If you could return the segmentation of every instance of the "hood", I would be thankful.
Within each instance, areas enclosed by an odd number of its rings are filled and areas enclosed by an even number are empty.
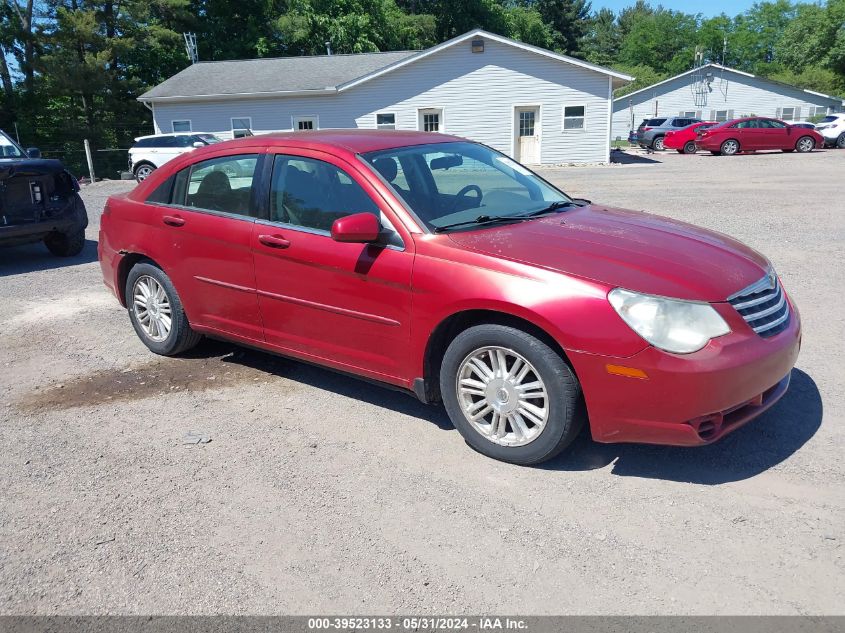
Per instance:
[[[713,302],[725,301],[727,297],[763,277],[769,265],[767,259],[752,249],[725,235],[666,218],[628,210],[589,205],[534,220],[470,231],[450,233],[449,238],[462,247],[640,292],[683,299]]]
[[[21,176],[26,177],[58,174],[65,171],[61,161],[53,159],[45,159],[13,158],[11,159],[0,159],[0,181],[16,176]]]

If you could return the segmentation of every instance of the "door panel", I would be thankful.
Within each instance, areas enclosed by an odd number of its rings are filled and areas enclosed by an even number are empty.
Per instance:
[[[517,125],[518,161],[527,164],[538,164],[540,160],[539,115],[539,109],[535,108],[525,108],[521,109],[517,109]]]
[[[381,215],[383,224],[389,221],[376,194],[359,172],[339,159],[317,152],[299,150],[296,155],[278,155],[273,166],[269,196],[268,219],[255,222],[252,238],[258,299],[267,343],[340,367],[399,384],[408,384],[409,361],[407,357],[411,303],[410,289],[413,253],[398,246],[373,245],[335,242],[329,234],[332,222],[339,217],[358,212],[369,212]]]
[[[191,322],[251,340],[263,341],[263,331],[256,292],[253,255],[251,243],[256,214],[253,181],[260,172],[262,162],[260,154],[240,154],[209,159],[185,168],[175,178],[169,205],[160,207],[160,222],[178,256],[179,265],[169,272],[173,278]]]
[[[327,236],[256,222],[253,235],[258,300],[265,328],[265,340],[269,343],[379,374],[396,377],[404,376],[409,336],[409,320],[411,305],[410,284],[413,255],[404,251],[368,245],[335,242]],[[266,234],[287,241],[290,245],[281,248],[264,243],[260,238]]]
[[[256,340],[263,340],[263,331],[255,289],[255,279],[251,240],[254,222],[251,218],[234,218],[221,215],[184,209],[168,210],[163,219],[164,225],[174,236],[174,246],[180,251],[180,265],[174,280],[192,321],[221,331]],[[164,218],[178,218],[185,222],[180,226],[173,226]]]

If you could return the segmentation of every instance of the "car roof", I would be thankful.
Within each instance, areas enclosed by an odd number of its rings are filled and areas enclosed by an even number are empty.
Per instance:
[[[214,144],[215,151],[231,147],[260,145],[267,146],[296,147],[308,149],[341,148],[356,154],[408,146],[455,142],[466,142],[467,139],[442,133],[394,130],[352,129],[325,129],[323,130],[283,132],[257,135]]]
[[[164,133],[148,135],[141,136],[133,138],[136,142],[144,139],[157,138],[161,138],[177,136],[202,135],[206,135],[211,134],[206,132],[195,132],[180,132]]]

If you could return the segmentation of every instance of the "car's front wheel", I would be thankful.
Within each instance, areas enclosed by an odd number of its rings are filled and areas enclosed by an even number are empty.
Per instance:
[[[524,465],[540,463],[552,458],[568,446],[577,435],[584,422],[584,414],[580,405],[580,386],[572,370],[558,353],[541,340],[519,329],[497,324],[485,324],[472,327],[459,334],[448,347],[441,366],[440,383],[441,394],[447,411],[456,428],[471,447],[483,454],[502,461]]]
[[[47,235],[44,239],[44,243],[51,254],[61,257],[72,257],[80,254],[85,246],[85,228],[72,231],[68,233],[52,232]]]
[[[839,149],[845,149],[845,132],[841,133],[835,142],[835,146]]]
[[[169,356],[176,355],[195,346],[201,338],[200,334],[191,329],[179,296],[169,277],[160,268],[150,263],[144,262],[135,265],[130,271],[126,281],[125,298],[132,324],[141,341],[154,353]]]
[[[727,156],[731,156],[736,154],[739,150],[739,144],[736,140],[732,139],[728,139],[722,143],[720,150],[721,155]]]
[[[809,136],[804,136],[799,139],[796,143],[795,148],[799,153],[806,153],[812,151],[815,147],[815,142],[813,138]]]

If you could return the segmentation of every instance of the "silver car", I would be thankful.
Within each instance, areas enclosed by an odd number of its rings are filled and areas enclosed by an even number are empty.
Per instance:
[[[669,131],[675,131],[701,121],[701,119],[688,117],[653,117],[655,118],[644,119],[637,130],[637,141],[640,147],[652,149],[656,151],[660,151],[664,150],[664,136]]]

